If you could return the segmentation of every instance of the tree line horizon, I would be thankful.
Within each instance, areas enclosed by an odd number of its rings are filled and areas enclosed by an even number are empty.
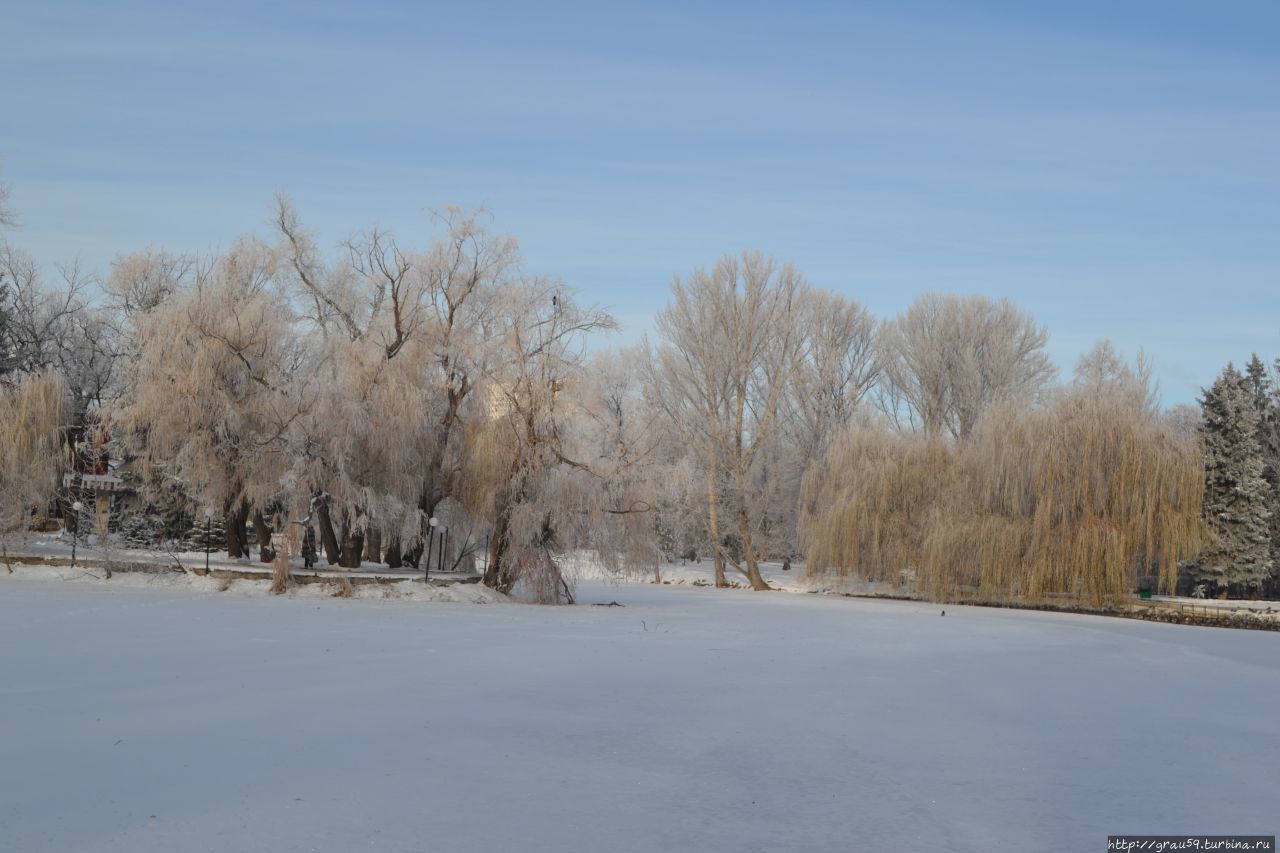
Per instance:
[[[718,587],[738,576],[755,590],[769,588],[759,568],[764,560],[804,562],[807,570],[890,584],[942,601],[966,596],[1031,602],[1068,594],[1097,604],[1129,595],[1141,584],[1204,595],[1270,593],[1280,564],[1278,369],[1254,355],[1243,373],[1229,364],[1195,406],[1160,407],[1149,361],[1140,353],[1130,362],[1103,338],[1062,378],[1045,351],[1049,331],[1009,300],[926,292],[895,317],[876,318],[860,301],[814,286],[790,265],[750,250],[674,276],[653,333],[634,346],[591,347],[616,321],[556,278],[526,273],[516,238],[496,232],[487,212],[450,208],[435,215],[435,234],[417,249],[374,227],[323,249],[286,196],[276,198],[269,235],[245,235],[224,251],[196,257],[152,247],[118,256],[101,278],[69,264],[51,276],[11,241],[16,223],[0,186],[0,498],[0,542],[7,547],[47,514],[65,512],[71,501],[61,483],[76,446],[103,444],[129,480],[130,517],[109,522],[159,546],[216,514],[231,557],[249,557],[252,537],[264,562],[297,549],[296,530],[312,529],[326,562],[346,567],[420,561],[427,518],[440,517],[451,529],[450,563],[470,565],[481,556],[484,584],[540,602],[573,601],[573,583],[562,558],[585,551],[615,570],[656,571],[673,558],[710,557]]]

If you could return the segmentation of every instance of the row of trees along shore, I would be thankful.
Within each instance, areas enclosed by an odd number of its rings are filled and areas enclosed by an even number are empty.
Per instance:
[[[134,495],[121,526],[162,540],[188,532],[138,520],[154,512],[211,530],[213,513],[230,557],[296,555],[302,529],[314,530],[324,562],[354,569],[367,561],[399,566],[422,559],[428,517],[450,526],[448,564],[482,568],[486,585],[542,602],[573,600],[569,555],[587,555],[610,568],[660,573],[665,560],[710,557],[718,586],[736,577],[765,590],[761,561],[805,562],[807,571],[891,584],[929,597],[1039,601],[1065,595],[1096,604],[1131,594],[1146,579],[1163,591],[1257,593],[1274,584],[1280,513],[1275,513],[1280,446],[1274,374],[1255,357],[1243,375],[1230,366],[1204,394],[1203,405],[1161,411],[1146,359],[1129,363],[1102,340],[1061,381],[1045,351],[1047,331],[1008,300],[926,293],[897,317],[878,320],[859,302],[812,285],[792,266],[750,251],[676,277],[651,335],[635,346],[607,347],[614,320],[559,280],[527,273],[516,240],[494,231],[486,213],[451,209],[434,217],[434,236],[415,249],[374,228],[324,250],[285,197],[276,200],[269,233],[242,237],[224,251],[195,257],[152,248],[118,257],[102,278],[68,265],[50,275],[10,241],[20,232],[0,196],[0,443],[0,541],[8,548],[47,513],[66,512],[71,498],[60,486],[75,448],[102,442]]]

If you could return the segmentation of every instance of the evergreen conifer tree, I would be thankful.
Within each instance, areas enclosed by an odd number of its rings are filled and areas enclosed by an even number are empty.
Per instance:
[[[1269,486],[1268,507],[1270,514],[1268,523],[1272,564],[1271,577],[1273,581],[1280,581],[1280,392],[1262,361],[1254,353],[1247,367],[1246,374],[1252,395],[1253,405],[1259,416],[1257,435],[1263,459],[1263,477]],[[1280,359],[1276,360],[1276,369],[1280,372]]]
[[[120,533],[123,544],[126,548],[142,550],[152,550],[162,545],[163,535],[163,528],[162,523],[158,517],[149,512],[138,511],[130,513],[125,517],[120,526]]]
[[[1259,439],[1259,417],[1249,379],[1229,364],[1212,386],[1204,391],[1202,401],[1205,480],[1204,516],[1217,541],[1198,557],[1193,569],[1193,580],[1223,588],[1235,585],[1256,589],[1268,575],[1272,565],[1269,517],[1269,487],[1264,477],[1264,461]]]
[[[215,513],[210,519],[198,514],[194,517],[186,541],[186,548],[190,551],[199,552],[208,551],[217,553],[223,550],[226,539],[226,531],[223,517],[219,514]]]

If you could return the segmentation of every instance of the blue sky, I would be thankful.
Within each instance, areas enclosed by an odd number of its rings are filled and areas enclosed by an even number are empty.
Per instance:
[[[1227,361],[1280,352],[1280,2],[884,3],[467,3],[31,3],[0,0],[5,46],[0,58],[0,158],[24,227],[9,238],[49,263],[76,257],[103,270],[115,254],[151,244],[192,251],[225,247],[239,233],[265,230],[272,194],[284,188],[327,243],[377,223],[408,243],[425,242],[428,208],[453,204],[489,206],[499,229],[518,235],[531,270],[559,275],[617,314],[629,339],[644,333],[674,274],[750,246],[792,261],[817,284],[857,297],[882,316],[894,315],[925,290],[1010,296],[1050,328],[1052,354],[1065,370],[1094,340],[1108,335],[1129,355],[1144,345],[1155,360],[1167,402],[1189,402]]]

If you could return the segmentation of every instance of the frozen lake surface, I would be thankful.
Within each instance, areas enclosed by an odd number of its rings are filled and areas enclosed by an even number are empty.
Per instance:
[[[548,607],[262,597],[0,578],[0,851],[451,851],[1104,850],[1107,833],[1276,833],[1280,824],[1280,635],[1046,613],[933,605],[638,584],[582,586],[583,602],[619,601],[625,607]]]

